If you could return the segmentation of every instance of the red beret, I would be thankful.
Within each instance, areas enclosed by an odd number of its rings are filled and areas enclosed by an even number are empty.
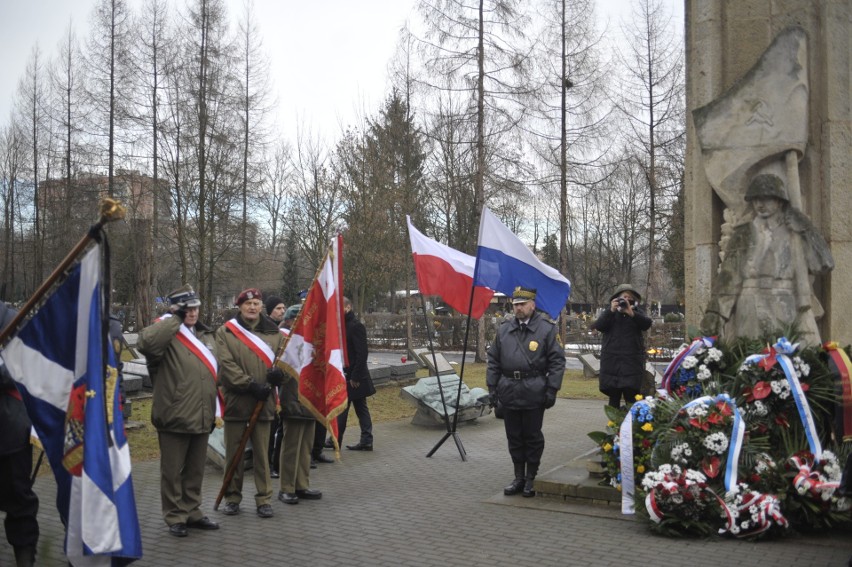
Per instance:
[[[260,290],[256,288],[249,288],[242,291],[238,296],[236,301],[236,305],[239,306],[244,302],[250,299],[255,299],[263,301],[262,294]]]

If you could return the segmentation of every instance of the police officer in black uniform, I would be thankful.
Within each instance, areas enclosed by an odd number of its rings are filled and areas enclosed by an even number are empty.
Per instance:
[[[561,387],[565,366],[564,348],[558,342],[556,324],[535,310],[536,290],[518,286],[514,291],[512,298],[514,318],[500,325],[494,342],[488,352],[487,373],[486,379],[492,404],[500,403],[503,407],[505,428],[510,456],[514,465],[514,480],[504,488],[504,495],[514,495],[521,492],[524,497],[534,497],[533,483],[539,468],[544,446],[542,428],[544,411],[555,404],[556,394]]]
[[[32,446],[30,442],[31,421],[13,379],[4,365],[0,369],[0,511],[5,512],[5,531],[7,539],[14,549],[16,563],[17,567],[28,567],[35,564],[36,547],[39,536],[39,528],[37,520],[39,501],[32,489]],[[5,328],[14,318],[15,312],[4,303],[0,301],[0,329]]]

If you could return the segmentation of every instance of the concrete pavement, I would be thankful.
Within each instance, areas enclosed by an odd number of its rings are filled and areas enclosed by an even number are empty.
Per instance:
[[[190,531],[189,538],[170,537],[160,515],[158,460],[135,464],[133,473],[145,557],[133,565],[146,566],[218,565],[391,566],[555,566],[670,565],[719,566],[844,565],[852,552],[850,532],[791,537],[780,541],[753,543],[724,539],[670,539],[651,534],[644,522],[619,515],[618,509],[568,504],[545,498],[504,497],[501,488],[513,477],[501,421],[489,415],[457,429],[469,459],[463,462],[451,437],[429,459],[425,456],[440,440],[445,430],[415,427],[406,420],[375,425],[375,450],[371,453],[342,452],[342,462],[322,465],[312,472],[312,487],[323,490],[323,500],[286,505],[274,500],[275,518],[261,519],[254,514],[252,481],[246,482],[243,514],[229,518],[211,509],[222,480],[222,472],[209,464],[204,483],[205,512],[222,525],[220,531]],[[594,448],[586,433],[603,427],[602,401],[560,400],[545,416],[546,447],[541,471],[561,466]],[[55,513],[53,476],[41,476],[34,487],[41,499],[39,565],[52,566],[66,565],[62,555],[63,529]],[[0,548],[0,566],[13,564],[12,551],[4,539]]]

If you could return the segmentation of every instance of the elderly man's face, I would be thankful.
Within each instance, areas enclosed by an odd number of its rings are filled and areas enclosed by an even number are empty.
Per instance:
[[[239,307],[240,312],[243,319],[248,322],[254,321],[258,319],[263,305],[259,299],[248,299],[242,303]]]
[[[521,303],[513,303],[513,310],[516,318],[522,320],[530,318],[535,310],[535,301],[532,300]]]
[[[189,327],[193,326],[198,322],[199,314],[199,307],[188,307],[184,310],[186,314],[184,320],[184,324]]]

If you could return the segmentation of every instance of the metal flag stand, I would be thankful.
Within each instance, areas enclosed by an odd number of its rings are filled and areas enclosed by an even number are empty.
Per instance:
[[[452,436],[460,453],[463,462],[467,460],[467,455],[457,431],[460,398],[462,389],[466,357],[470,328],[471,314],[473,306],[474,294],[474,287],[471,287],[470,298],[463,345],[462,358],[459,374],[459,382],[456,396],[455,413],[453,417],[452,424],[450,424],[440,380],[440,376],[437,376],[444,411],[444,415],[447,431],[441,439],[430,451],[427,455],[427,458],[432,456],[449,437]],[[437,363],[435,359],[433,344],[430,332],[430,346],[437,375]],[[424,318],[426,311],[424,302]],[[423,300],[422,294],[420,299]]]

